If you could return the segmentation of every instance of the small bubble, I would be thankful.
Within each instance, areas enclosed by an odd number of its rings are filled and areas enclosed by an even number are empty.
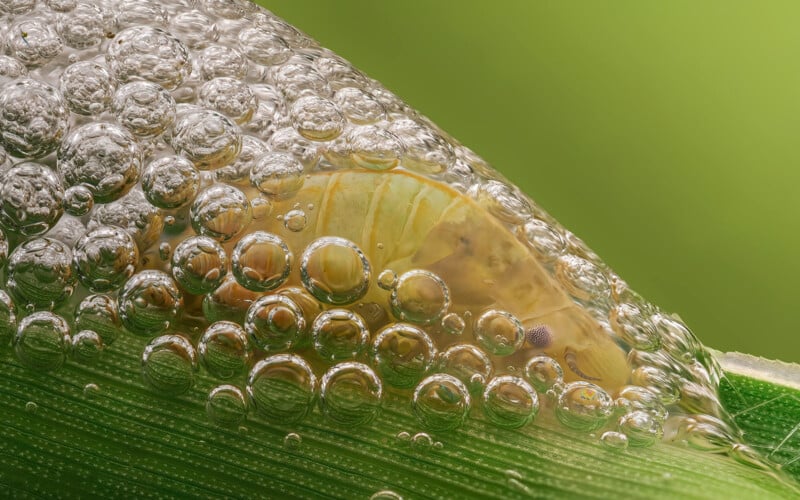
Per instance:
[[[244,394],[239,388],[231,385],[220,385],[211,390],[207,398],[205,408],[208,417],[214,424],[228,428],[233,428],[243,422],[246,416],[247,410],[247,405]]]
[[[37,412],[39,407],[38,404],[32,401],[28,401],[25,405],[25,411],[32,414]]]
[[[436,349],[433,342],[427,334],[419,328],[409,324],[401,323],[395,323],[385,327],[376,334],[371,349],[371,353],[374,365],[379,374],[386,383],[398,388],[413,388],[431,367],[436,356]]]
[[[115,88],[116,82],[106,67],[93,61],[80,61],[72,64],[65,69],[59,80],[59,87],[71,111],[81,115],[98,115],[108,108],[111,103]]]
[[[227,255],[222,246],[216,241],[206,236],[193,236],[184,240],[176,247],[172,257],[172,274],[175,279],[184,289],[190,293],[198,295],[209,293],[218,288],[226,276],[228,267],[228,260]]]
[[[198,92],[198,101],[206,107],[214,110],[226,116],[239,125],[245,124],[252,118],[257,106],[257,99],[252,89],[244,82],[238,79],[225,76],[221,76],[212,79],[202,85]]]
[[[523,326],[515,316],[508,312],[496,310],[489,310],[482,314],[477,320],[474,329],[474,333],[476,338],[483,347],[491,353],[500,356],[507,356],[517,351],[522,345],[525,339]]]
[[[369,262],[363,252],[353,243],[343,238],[335,237],[322,237],[309,244],[303,253],[300,262],[300,270],[301,280],[304,286],[314,297],[327,304],[338,305],[350,304],[362,298],[366,293],[369,287],[371,272]]]
[[[339,136],[344,128],[344,117],[333,102],[321,97],[313,95],[307,95],[296,100],[291,108],[290,113],[294,127],[305,138],[312,141],[329,141]]]
[[[96,294],[98,295],[90,295],[83,299],[76,308],[75,315],[75,326],[78,331],[87,330],[92,331],[98,334],[102,340],[103,344],[110,345],[117,339],[122,332],[122,324],[118,314],[116,301],[108,295]]]
[[[334,366],[327,371],[323,377],[320,386],[320,404],[323,414],[340,424],[348,426],[355,426],[367,424],[374,419],[380,410],[383,392],[382,384],[371,368],[361,363],[351,362],[345,362]]]
[[[201,362],[209,373],[221,379],[229,379],[244,372],[248,367],[252,358],[252,349],[248,338],[244,330],[236,323],[225,321],[220,321],[209,326],[198,343],[198,350]]]
[[[564,390],[560,395],[556,407],[556,416],[563,425],[573,429],[589,432],[599,429],[604,426],[613,412],[614,408],[613,400],[603,389],[596,385],[588,382],[580,381],[567,384]]]
[[[0,348],[6,347],[12,339],[17,329],[17,322],[15,312],[15,304],[5,291],[0,290]]]
[[[379,287],[385,290],[393,290],[397,283],[397,275],[391,269],[386,269],[379,274],[377,278],[377,283]]]
[[[158,249],[159,257],[162,261],[170,261],[172,253],[172,249],[171,245],[167,242],[161,242]]]
[[[251,207],[248,199],[242,191],[234,187],[224,184],[215,184],[200,193],[191,206],[190,211],[191,224],[195,231],[199,234],[214,238],[222,242],[226,242],[233,238],[244,230],[250,222],[252,215]]]
[[[67,186],[83,185],[90,190],[96,203],[106,203],[119,199],[131,190],[139,179],[141,168],[141,150],[135,138],[125,129],[115,124],[96,122],[83,125],[70,132],[61,145],[58,151],[58,171],[62,175]]]
[[[4,84],[0,90],[0,143],[10,155],[17,157],[40,158],[55,150],[61,142],[69,127],[69,110],[66,102],[60,92],[52,86],[39,81],[23,77],[8,84]]]
[[[277,151],[264,154],[253,164],[250,173],[250,181],[252,185],[265,195],[280,198],[288,198],[299,190],[305,181],[303,165],[291,154]]]
[[[627,411],[634,410],[643,410],[648,412],[657,420],[662,422],[666,420],[668,416],[668,412],[656,394],[648,389],[640,386],[624,386],[617,394],[618,399],[616,401],[617,406],[623,408]]]
[[[532,357],[526,364],[524,370],[525,378],[538,392],[543,394],[552,388],[554,384],[563,382],[563,371],[560,365],[555,359],[543,355]]]
[[[113,226],[99,226],[90,230],[77,241],[74,248],[73,263],[80,281],[90,290],[94,292],[106,292],[118,289],[128,279],[132,276],[139,262],[139,253],[138,248],[133,238],[128,232],[121,228]]]
[[[176,38],[164,30],[147,26],[136,26],[122,30],[114,36],[114,43],[109,44],[106,56],[106,60],[116,77],[123,82],[142,79],[156,83],[169,90],[177,88],[189,73],[191,69],[189,54],[185,46]]]
[[[539,401],[535,390],[522,378],[506,375],[493,378],[486,387],[483,394],[483,410],[489,420],[496,425],[508,428],[518,428],[524,426],[534,419],[539,409]]]
[[[640,410],[627,413],[620,418],[618,423],[619,431],[627,436],[630,446],[635,447],[644,447],[651,446],[663,436],[663,430],[661,424],[650,413]]]
[[[157,392],[166,395],[180,395],[189,391],[195,382],[197,367],[197,359],[195,349],[189,341],[180,335],[165,335],[153,339],[145,348],[142,355],[142,376],[147,385]]]
[[[260,348],[266,351],[279,351],[288,349],[297,344],[301,340],[301,335],[306,332],[306,322],[302,309],[289,297],[282,295],[266,295],[253,302],[248,309],[245,317],[244,328],[252,342]]]
[[[93,383],[87,383],[83,389],[83,395],[88,398],[92,398],[97,397],[100,393],[100,388],[97,384]]]
[[[302,437],[298,434],[293,432],[287,434],[284,438],[283,443],[285,448],[292,449],[296,449],[300,447],[302,443]]]
[[[123,287],[118,299],[120,316],[123,324],[131,332],[142,335],[155,335],[164,331],[177,319],[182,309],[183,303],[182,295],[172,277],[160,271],[150,270],[144,270],[133,276]]]
[[[401,431],[395,436],[398,441],[403,442],[410,442],[411,438],[411,434],[405,431]]]
[[[50,312],[35,312],[20,321],[13,343],[17,357],[26,367],[38,371],[53,371],[59,369],[64,363],[71,345],[70,331],[68,323],[61,317]]]
[[[58,177],[52,170],[41,164],[32,162],[23,162],[15,165],[3,173],[0,185],[0,224],[12,233],[19,233],[26,236],[43,234],[55,225],[61,217],[63,213],[64,190]]]
[[[315,319],[311,329],[314,342],[314,347],[320,357],[327,361],[340,361],[357,357],[363,352],[370,339],[370,334],[366,324],[362,317],[348,309],[332,309],[322,313]]]
[[[601,435],[600,440],[603,445],[607,448],[613,450],[626,450],[629,444],[628,437],[624,434],[620,432],[610,431],[606,431]]]
[[[284,227],[288,230],[294,232],[299,232],[303,230],[306,226],[307,222],[307,217],[304,211],[296,209],[295,210],[291,210],[284,215],[283,219]]]
[[[444,316],[441,321],[441,326],[445,332],[451,335],[457,336],[462,334],[466,326],[464,319],[456,313],[449,313]]]
[[[91,191],[85,185],[77,185],[67,189],[64,194],[64,210],[69,214],[78,217],[85,215],[90,212],[94,205],[94,199]]]
[[[382,490],[375,493],[371,496],[369,500],[403,500],[403,497],[399,494],[391,490]]]
[[[83,330],[72,336],[72,356],[77,362],[85,364],[95,362],[100,356],[105,347],[100,336],[96,332],[89,330]]]
[[[251,199],[250,202],[252,210],[252,219],[257,220],[264,219],[270,215],[273,208],[271,202],[266,198],[262,196],[258,196]]]
[[[460,426],[464,421],[470,409],[471,401],[467,387],[459,380],[451,375],[443,374],[436,374],[423,379],[413,393],[412,406],[415,416],[424,426],[432,430],[439,431],[451,430]]]
[[[450,304],[450,298],[449,291],[443,280],[431,272],[423,270],[411,270],[399,276],[390,296],[390,302],[393,314],[400,320],[422,325],[429,325],[437,321],[444,315]]]
[[[261,360],[252,368],[247,381],[247,396],[258,413],[271,422],[290,423],[295,423],[301,420],[311,411],[316,392],[317,380],[307,362],[301,357],[290,354],[279,354]]]
[[[233,274],[238,282],[244,287],[250,290],[260,292],[272,290],[282,285],[290,275],[293,259],[293,255],[284,241],[276,235],[261,231],[256,231],[245,236],[238,242],[234,248],[231,261]]]
[[[487,382],[491,378],[493,371],[493,366],[487,354],[477,347],[470,344],[459,344],[448,347],[441,355],[439,362],[439,369],[444,372],[455,377],[465,384],[471,394],[478,394],[482,393]]]
[[[172,209],[184,207],[194,200],[199,190],[200,184],[200,174],[189,159],[178,156],[165,156],[149,163],[145,168],[141,178],[143,192],[148,201],[157,207],[165,209]]]
[[[116,93],[112,105],[112,109],[118,121],[134,135],[143,138],[152,138],[160,135],[175,121],[176,111],[176,102],[170,93],[159,85],[145,81],[134,81],[119,88]]]
[[[422,432],[416,434],[412,436],[411,441],[411,447],[416,450],[423,452],[427,451],[431,449],[433,445],[433,439],[426,433]]]

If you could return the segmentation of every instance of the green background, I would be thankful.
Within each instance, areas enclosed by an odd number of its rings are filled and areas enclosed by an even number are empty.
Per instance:
[[[355,64],[490,162],[587,243],[638,291],[667,310],[679,313],[708,346],[800,362],[800,315],[798,311],[800,182],[800,4],[793,2],[673,2],[627,1],[602,2],[476,1],[261,0],[262,4]]]

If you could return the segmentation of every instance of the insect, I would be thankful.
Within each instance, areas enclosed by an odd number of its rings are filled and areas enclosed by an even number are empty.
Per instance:
[[[258,231],[280,234],[297,259],[301,252],[319,238],[334,236],[352,242],[364,252],[375,275],[387,268],[399,275],[414,268],[427,270],[442,278],[449,289],[452,311],[462,315],[478,315],[488,309],[499,309],[515,315],[529,332],[545,323],[550,328],[536,337],[542,342],[530,342],[502,362],[521,366],[533,354],[546,352],[570,369],[567,379],[599,381],[607,390],[614,390],[627,382],[630,371],[623,352],[583,309],[574,304],[561,285],[548,274],[533,252],[478,202],[446,185],[403,169],[387,171],[348,170],[331,173],[316,173],[306,177],[301,189],[286,200],[273,200],[272,216],[254,220],[247,230],[247,234]],[[381,327],[391,320],[391,314],[373,310],[388,303],[388,292],[373,285],[353,308],[363,310],[369,303],[371,328]],[[241,288],[234,283],[216,292],[220,301],[234,305],[241,313],[261,295]],[[293,232],[284,229],[281,215],[299,206],[315,208],[306,211],[307,222],[303,231]],[[332,255],[321,264],[330,274],[345,277],[354,272]],[[301,283],[299,267],[294,265],[286,285],[297,286]],[[227,241],[224,248],[230,253],[242,236]],[[248,197],[258,197],[255,188],[243,188]],[[441,348],[454,341],[441,337],[436,339]]]

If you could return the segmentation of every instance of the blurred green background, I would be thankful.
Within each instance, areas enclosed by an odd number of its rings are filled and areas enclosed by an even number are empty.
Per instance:
[[[798,305],[800,230],[800,140],[800,2],[623,1],[605,2],[475,1],[259,0],[265,7],[280,15],[375,78],[494,165],[595,250],[638,291],[667,310],[679,313],[707,346],[800,362],[800,309]]]

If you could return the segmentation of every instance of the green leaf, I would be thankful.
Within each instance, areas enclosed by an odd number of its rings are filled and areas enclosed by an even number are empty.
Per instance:
[[[138,367],[145,340],[129,335],[120,338],[95,366],[70,364],[56,375],[39,374],[20,366],[8,352],[0,362],[0,419],[0,482],[10,494],[26,496],[251,496],[367,498],[377,491],[389,489],[407,498],[515,497],[639,497],[688,498],[729,497],[752,498],[788,497],[797,491],[788,483],[726,457],[661,443],[651,448],[617,452],[604,448],[596,437],[570,432],[540,414],[538,421],[521,431],[507,431],[485,423],[475,411],[464,427],[451,433],[430,433],[431,442],[398,439],[398,433],[407,432],[412,436],[423,430],[411,414],[408,400],[391,399],[375,423],[359,428],[338,428],[316,410],[301,424],[291,427],[251,419],[239,428],[222,428],[208,422],[203,401],[215,382],[203,373],[191,393],[181,398],[161,398],[144,387]],[[740,395],[752,406],[765,389],[784,390],[731,375]],[[296,432],[303,441],[285,443],[286,434]],[[782,447],[788,453],[797,453],[796,448]],[[769,439],[766,429],[758,438]]]

